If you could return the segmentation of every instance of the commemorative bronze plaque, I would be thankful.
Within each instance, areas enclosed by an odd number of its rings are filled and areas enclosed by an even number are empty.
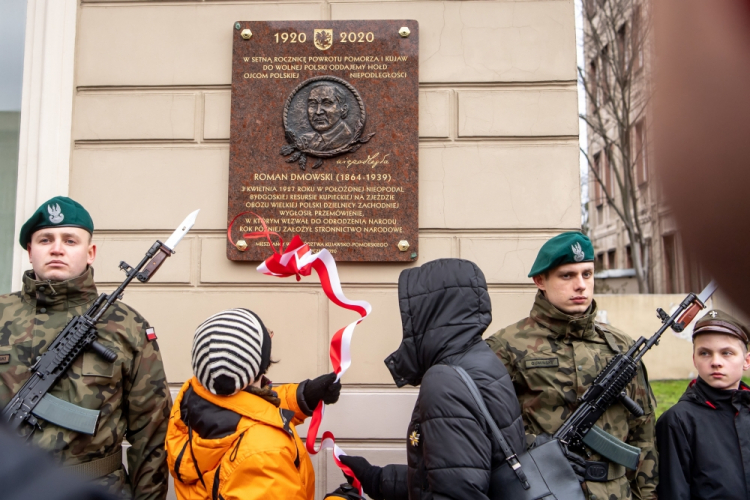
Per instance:
[[[226,251],[229,259],[239,261],[260,261],[271,255],[268,240],[244,238],[244,234],[264,230],[256,214],[264,219],[270,231],[278,232],[287,243],[296,233],[314,252],[326,247],[338,261],[413,261],[418,253],[418,22],[411,20],[379,21],[311,21],[237,22],[234,27],[232,79],[228,212],[231,240]]]

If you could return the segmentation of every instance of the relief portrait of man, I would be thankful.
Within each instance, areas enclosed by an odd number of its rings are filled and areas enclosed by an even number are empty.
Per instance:
[[[364,103],[356,89],[348,81],[329,75],[312,78],[299,84],[289,96],[284,107],[283,120],[286,143],[281,147],[280,154],[288,158],[287,163],[298,163],[301,170],[306,170],[308,155],[316,159],[312,169],[321,168],[324,159],[355,151],[374,136],[375,131],[363,135],[366,119]]]
[[[345,146],[351,142],[353,137],[353,132],[345,120],[348,116],[349,110],[345,93],[337,86],[328,82],[320,82],[312,86],[307,101],[307,115],[313,131],[306,133],[302,137],[309,149],[317,151],[330,151]]]

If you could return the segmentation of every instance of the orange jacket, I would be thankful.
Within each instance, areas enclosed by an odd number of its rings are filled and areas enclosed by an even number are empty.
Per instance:
[[[177,496],[181,500],[240,500],[269,499],[314,500],[314,473],[312,464],[304,446],[295,429],[307,417],[299,408],[296,397],[298,384],[284,385],[274,388],[281,400],[280,409],[258,396],[243,391],[232,396],[216,396],[206,389],[193,377],[184,384],[172,408],[166,440],[169,470],[173,477]]]

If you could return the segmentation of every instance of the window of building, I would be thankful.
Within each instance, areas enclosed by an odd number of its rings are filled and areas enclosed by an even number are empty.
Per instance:
[[[605,194],[613,198],[613,167],[611,159],[612,150],[608,148],[605,151],[602,162],[603,176]]]
[[[636,70],[642,69],[644,65],[644,58],[643,35],[642,31],[643,27],[642,18],[642,5],[635,5],[633,8],[632,31],[631,36],[632,51],[635,57],[634,64]]]
[[[596,153],[594,156],[594,169],[596,173],[594,177],[594,199],[596,207],[602,207],[604,198],[602,194],[602,187],[600,183],[598,178],[601,178],[602,173],[601,166],[601,153]]]
[[[616,269],[617,267],[616,254],[616,249],[612,249],[607,252],[607,269]]]
[[[636,123],[634,130],[634,152],[635,160],[634,164],[636,181],[639,186],[644,184],[648,181],[647,162],[647,138],[646,133],[645,120],[641,120]]]
[[[590,63],[589,68],[589,76],[588,80],[589,92],[591,95],[591,104],[592,108],[596,108],[600,105],[599,98],[599,92],[598,71],[596,59]]]
[[[664,261],[664,273],[666,293],[678,293],[679,291],[677,267],[677,251],[674,234],[662,236]]]
[[[608,100],[610,93],[609,81],[608,77],[609,60],[610,55],[609,52],[609,46],[607,45],[602,49],[600,58],[601,62],[601,69],[599,72],[602,102]],[[599,105],[603,104],[600,101]]]
[[[619,72],[621,77],[624,77],[628,62],[628,46],[626,42],[627,38],[627,24],[623,24],[618,30],[616,35],[617,45],[617,60]]]
[[[625,247],[626,253],[626,268],[629,269],[635,268],[634,267],[631,247],[632,246],[628,245]]]
[[[601,271],[605,269],[605,265],[604,260],[605,256],[604,252],[600,252],[596,255],[595,262],[595,271]]]
[[[698,294],[707,285],[709,281],[707,273],[701,267],[698,260],[688,250],[683,247],[684,267],[685,289],[686,292],[692,292]]]

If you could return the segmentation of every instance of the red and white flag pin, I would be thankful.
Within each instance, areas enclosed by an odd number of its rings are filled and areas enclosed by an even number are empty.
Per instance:
[[[156,332],[155,334],[155,329],[152,327],[150,327],[146,329],[146,336],[149,341],[152,341],[157,339]]]

